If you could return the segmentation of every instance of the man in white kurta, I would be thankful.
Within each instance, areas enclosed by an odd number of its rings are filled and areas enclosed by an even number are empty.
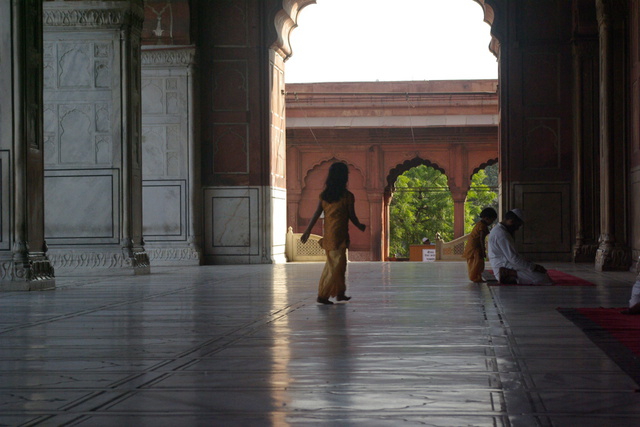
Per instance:
[[[518,209],[515,209],[506,213],[504,220],[495,226],[489,234],[488,255],[494,274],[499,281],[503,282],[505,278],[500,279],[500,268],[503,267],[517,272],[517,278],[516,280],[518,284],[526,284],[549,285],[553,283],[551,279],[548,275],[545,268],[540,265],[527,261],[517,252],[513,235],[520,227],[524,223],[522,211]]]

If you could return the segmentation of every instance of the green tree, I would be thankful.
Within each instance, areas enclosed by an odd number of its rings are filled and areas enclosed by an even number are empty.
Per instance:
[[[469,233],[475,224],[479,219],[479,215],[482,210],[487,207],[492,207],[498,212],[498,195],[497,191],[498,183],[498,176],[497,165],[493,165],[479,171],[473,175],[470,189],[467,194],[465,205],[465,233]]]
[[[422,238],[427,237],[433,241],[438,231],[442,236],[444,240],[450,240],[453,236],[453,203],[446,176],[434,168],[422,165],[411,169],[397,178],[395,185],[395,190],[390,207],[390,256],[398,254],[402,257],[408,257],[410,244],[421,244]]]

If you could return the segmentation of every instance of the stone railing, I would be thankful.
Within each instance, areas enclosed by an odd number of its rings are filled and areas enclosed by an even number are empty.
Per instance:
[[[436,261],[463,261],[462,256],[469,234],[460,237],[448,242],[443,241],[439,233],[436,233]]]
[[[292,227],[289,227],[287,232],[286,241],[286,255],[288,262],[306,262],[319,261],[321,262],[326,260],[326,255],[324,249],[320,247],[318,242],[322,237],[322,236],[311,234],[307,242],[303,244],[300,240],[302,233],[293,233]]]

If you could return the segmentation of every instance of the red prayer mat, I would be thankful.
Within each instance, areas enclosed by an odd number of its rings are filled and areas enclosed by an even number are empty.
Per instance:
[[[574,323],[619,366],[640,385],[640,315],[626,315],[619,313],[626,308],[558,308],[558,311]]]
[[[498,283],[497,281],[493,282],[486,283],[491,286],[595,286],[594,284],[588,281],[578,277],[556,270],[547,270],[547,272],[553,281],[554,283],[551,285],[511,284],[506,284]],[[492,273],[493,274],[491,270],[486,270]]]

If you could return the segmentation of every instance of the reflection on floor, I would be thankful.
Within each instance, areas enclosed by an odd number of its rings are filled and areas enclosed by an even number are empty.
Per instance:
[[[154,268],[150,276],[84,275],[80,272],[57,278],[57,291],[0,293],[0,425],[175,426],[295,425],[384,426],[411,425],[454,426],[470,425],[505,426],[640,426],[640,395],[637,384],[555,308],[559,307],[626,306],[635,276],[631,273],[597,273],[591,265],[558,264],[546,265],[597,283],[589,287],[488,287],[467,282],[465,263],[350,263],[348,269],[350,302],[328,306],[315,304],[317,281],[323,264],[212,266],[192,268]]]

